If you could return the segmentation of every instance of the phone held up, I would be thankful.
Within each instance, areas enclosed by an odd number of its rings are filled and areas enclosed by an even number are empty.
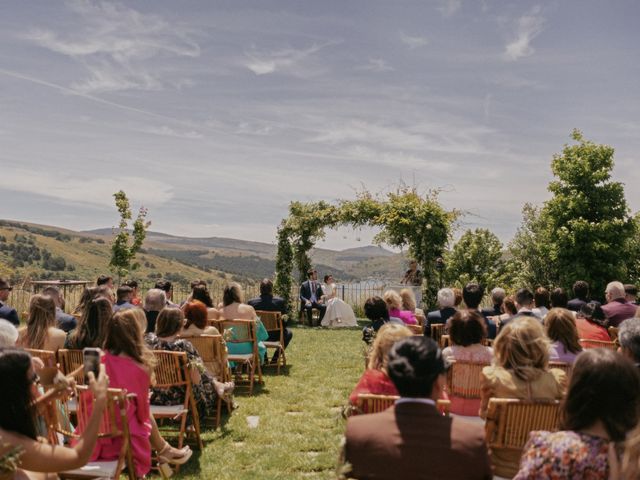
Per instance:
[[[83,368],[85,381],[88,385],[88,372],[93,372],[96,379],[98,377],[101,355],[101,349],[97,348],[83,348]]]

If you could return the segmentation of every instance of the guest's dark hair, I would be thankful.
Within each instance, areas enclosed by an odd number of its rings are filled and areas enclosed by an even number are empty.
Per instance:
[[[517,303],[521,306],[530,306],[534,299],[533,293],[529,289],[525,288],[520,288],[516,293],[515,299]]]
[[[35,440],[37,439],[37,433],[35,411],[32,405],[33,401],[32,386],[33,380],[28,376],[32,366],[31,357],[27,352],[17,349],[8,348],[0,350],[0,384],[4,390],[0,398],[0,428],[6,431],[18,433]]]
[[[484,290],[483,287],[476,283],[467,283],[463,289],[462,293],[463,299],[467,308],[473,309],[477,309],[481,302],[484,294]]]
[[[108,284],[108,283],[113,281],[113,279],[111,276],[105,275],[101,275],[97,278],[96,282],[96,286],[99,286]]]
[[[106,333],[106,325],[112,314],[112,307],[110,302],[105,298],[99,297],[91,301],[79,321],[76,329],[69,335],[69,342],[74,349],[93,348],[101,348],[103,344]]]
[[[585,319],[592,323],[593,323],[607,329],[608,324],[608,320],[599,302],[595,301],[591,301],[581,306],[579,312],[578,310],[577,316]]]
[[[589,293],[589,285],[586,281],[578,280],[573,285],[572,289],[575,296],[579,299],[586,301]]]
[[[186,319],[185,328],[186,329],[190,327],[193,323],[199,329],[203,330],[207,327],[208,313],[207,308],[205,304],[197,300],[194,300],[185,304],[183,312]]]
[[[178,333],[182,329],[184,322],[184,314],[179,308],[167,307],[162,310],[157,317],[156,326],[156,335],[159,337],[170,337]]]
[[[206,307],[210,308],[214,307],[213,301],[206,285],[196,285],[192,291],[192,297],[191,295],[192,300],[196,300],[202,302]]]
[[[386,302],[382,298],[378,296],[374,296],[367,299],[364,304],[364,311],[365,315],[369,320],[373,321],[382,319],[388,322],[389,318],[389,314],[387,308]]]
[[[324,278],[324,283],[327,283],[329,279],[332,276],[330,275],[325,275]]]
[[[190,286],[191,290],[195,289],[198,286],[203,286],[206,288],[207,288],[207,284],[204,280],[200,279],[197,279],[190,282]]]
[[[130,280],[128,280],[122,284],[131,288],[134,289],[138,288],[139,285],[137,281],[132,279]]]
[[[624,286],[625,292],[626,294],[636,296],[638,293],[638,289],[636,285],[630,284],[625,284]]]
[[[132,287],[125,285],[123,285],[118,287],[116,292],[117,300],[120,301],[124,300],[125,298],[133,293],[133,291]]]
[[[273,283],[270,279],[266,278],[265,278],[261,281],[260,288],[260,295],[263,296],[268,296],[272,295],[273,291]]]
[[[512,315],[516,315],[517,313],[517,309],[514,296],[510,295],[510,296],[505,297],[501,306],[501,311],[504,313]]]
[[[223,293],[223,305],[226,306],[230,305],[233,303],[242,303],[242,290],[241,286],[237,283],[233,282],[225,286]]]
[[[446,372],[447,367],[441,352],[434,340],[428,337],[415,335],[396,342],[390,349],[388,356],[387,372],[402,397],[424,398],[432,395],[433,385],[439,375]]]
[[[155,288],[160,289],[166,292],[167,293],[171,291],[172,289],[172,284],[170,281],[166,280],[159,280],[161,281],[157,281],[154,287]]]
[[[545,307],[549,308],[550,300],[550,296],[549,292],[546,288],[542,287],[538,287],[534,294],[534,300],[536,308]]]
[[[567,294],[563,288],[558,287],[552,290],[550,294],[550,302],[552,308],[567,308],[568,302],[568,298]]]
[[[451,339],[454,345],[462,346],[464,347],[475,344],[479,344],[483,339],[487,337],[487,328],[484,318],[479,312],[472,310],[463,310],[455,313],[448,321],[448,328]]]
[[[316,271],[315,269],[311,269],[307,270],[307,277],[311,277]]]
[[[638,423],[638,415],[640,404],[640,378],[637,367],[628,359],[611,349],[587,349],[577,357],[573,367],[568,392],[563,404],[560,426],[562,430],[578,431],[591,427],[597,420],[601,421],[612,441],[621,441],[625,439],[626,433]]]

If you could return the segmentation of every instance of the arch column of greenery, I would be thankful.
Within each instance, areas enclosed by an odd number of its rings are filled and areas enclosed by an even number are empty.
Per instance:
[[[424,274],[423,291],[425,304],[429,308],[435,305],[438,282],[435,260],[442,255],[459,212],[444,210],[437,200],[438,191],[429,191],[423,196],[413,187],[403,186],[383,196],[374,196],[366,190],[357,194],[356,200],[340,201],[335,206],[324,201],[306,203],[293,201],[290,205],[288,218],[283,219],[278,230],[278,249],[276,263],[275,291],[291,306],[294,262],[299,274],[298,283],[305,280],[307,271],[311,266],[309,252],[316,242],[324,237],[326,228],[335,228],[346,225],[357,227],[368,226],[382,229],[373,240],[378,244],[384,243],[396,247],[408,247],[408,254],[418,262]]]

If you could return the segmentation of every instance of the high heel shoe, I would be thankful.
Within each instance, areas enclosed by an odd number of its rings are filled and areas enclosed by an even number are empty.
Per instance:
[[[176,465],[181,465],[185,463],[189,460],[193,453],[189,446],[184,447],[181,449],[176,449],[172,447],[169,443],[166,443],[164,447],[159,451],[157,453],[157,458],[160,463],[170,463]]]

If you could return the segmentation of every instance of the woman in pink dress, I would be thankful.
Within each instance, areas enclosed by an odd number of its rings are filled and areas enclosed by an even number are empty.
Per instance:
[[[406,324],[415,325],[418,323],[414,312],[405,310],[401,310],[402,303],[402,299],[399,293],[393,290],[389,290],[384,293],[383,297],[387,306],[389,312],[389,316],[399,318]]]

